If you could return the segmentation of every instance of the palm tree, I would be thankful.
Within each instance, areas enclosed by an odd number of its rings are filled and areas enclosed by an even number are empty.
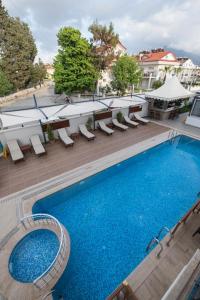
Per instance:
[[[169,74],[172,70],[172,67],[170,66],[165,66],[164,69],[165,74],[164,78],[164,82],[165,82],[168,72]]]

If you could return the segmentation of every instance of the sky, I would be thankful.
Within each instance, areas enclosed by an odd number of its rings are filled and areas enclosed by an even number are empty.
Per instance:
[[[84,37],[89,38],[88,27],[95,20],[103,24],[109,24],[112,20],[115,30],[119,34],[121,42],[126,46],[129,54],[137,53],[140,50],[149,49],[166,46],[191,52],[196,54],[200,54],[200,40],[199,36],[200,30],[200,0],[100,0],[18,0],[3,0],[3,3],[7,9],[10,15],[19,17],[29,24],[38,48],[38,56],[45,62],[51,63],[57,51],[57,39],[56,35],[60,28],[64,26],[71,26],[80,29]]]

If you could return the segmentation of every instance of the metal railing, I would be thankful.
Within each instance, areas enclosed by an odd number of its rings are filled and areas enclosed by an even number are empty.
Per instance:
[[[148,246],[147,244],[146,252],[148,252],[154,244],[158,244],[160,247],[160,249],[158,253],[156,253],[156,255],[159,259],[161,253],[163,250],[163,246],[159,239],[155,237],[149,242]]]
[[[160,246],[160,250],[159,251],[156,255],[159,259],[161,252],[162,252],[164,248],[161,241],[160,240],[161,233],[165,230],[169,234],[169,238],[167,242],[166,241],[166,246],[168,246],[169,248],[171,240],[173,239],[176,232],[182,223],[183,225],[191,215],[191,214],[195,212],[199,213],[200,211],[200,198],[185,215],[179,221],[174,227],[172,230],[165,226],[162,227],[158,233],[158,235],[152,238],[148,244],[146,248],[146,252],[148,252],[154,244],[158,244]]]
[[[63,231],[62,225],[60,223],[56,218],[50,215],[46,214],[33,214],[35,215],[30,215],[25,217],[21,219],[21,223],[25,229],[26,230],[28,230],[32,228],[36,228],[39,225],[48,225],[52,226],[58,230],[58,232],[57,236],[59,240],[59,248],[56,255],[54,259],[47,269],[38,277],[33,281],[33,283],[37,288],[41,289],[48,285],[51,280],[55,277],[55,275],[61,271],[62,267],[65,262],[66,257],[65,257],[67,246],[67,242],[65,234]]]
[[[171,129],[168,135],[168,140],[172,143],[173,143],[176,137],[177,135],[178,137],[178,133],[174,128],[172,131]]]

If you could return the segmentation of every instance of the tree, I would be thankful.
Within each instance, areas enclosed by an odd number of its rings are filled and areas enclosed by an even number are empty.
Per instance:
[[[14,87],[16,90],[24,88],[28,86],[31,80],[31,75],[33,63],[37,52],[36,46],[31,32],[27,24],[21,21],[17,18],[10,17],[0,1],[0,56],[1,54],[0,63],[0,67],[5,74],[9,81]]]
[[[71,27],[65,27],[61,28],[57,36],[59,48],[58,53],[55,58],[54,63],[55,73],[54,71],[55,88],[57,92],[65,92],[67,93],[89,91],[94,91],[96,81],[98,77],[98,73],[94,65],[94,60],[91,54],[91,47],[87,40],[81,36],[80,31]]]
[[[119,35],[114,32],[114,28],[112,23],[110,23],[108,27],[105,25],[101,25],[96,21],[91,25],[89,26],[89,30],[92,34],[91,42],[92,44],[92,52],[95,58],[95,62],[98,69],[98,70],[102,71],[109,67],[113,61],[113,60],[117,58],[118,56],[119,55],[114,52],[116,46],[119,42]]]
[[[163,85],[163,81],[159,80],[155,80],[152,85],[153,90],[154,89],[157,89]]]
[[[113,80],[111,83],[114,90],[117,90],[118,94],[122,94],[121,95],[125,94],[126,90],[131,87],[134,85],[132,84],[138,84],[142,77],[142,73],[137,62],[133,57],[126,55],[122,56],[121,56],[112,68]]]
[[[5,96],[11,93],[13,89],[13,86],[12,85],[8,80],[5,74],[0,70],[0,97]]]
[[[40,58],[39,59],[38,63],[35,63],[32,68],[31,81],[32,84],[35,85],[40,84],[41,86],[41,84],[45,78],[47,74],[45,66]]]

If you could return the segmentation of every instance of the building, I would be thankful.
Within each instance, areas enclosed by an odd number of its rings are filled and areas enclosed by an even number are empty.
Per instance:
[[[53,79],[54,70],[54,66],[51,64],[45,64],[45,66],[47,74],[47,78],[51,80]]]
[[[112,73],[111,68],[112,64],[117,60],[115,58],[112,63],[110,67],[103,71],[101,75],[101,79],[99,79],[98,84],[98,89],[100,92],[108,86],[109,86],[112,80]],[[127,53],[127,48],[119,41],[114,50],[114,54],[119,57]]]
[[[194,84],[197,80],[199,75],[199,67],[194,64],[189,58],[183,57],[177,57],[173,52],[165,50],[162,48],[157,48],[159,49],[154,49],[150,51],[142,51],[136,56],[138,60],[139,64],[143,71],[143,78],[142,82],[141,87],[148,90],[152,88],[154,82],[158,80],[163,81],[165,80],[166,76],[170,77],[176,74],[181,83],[187,86]]]

